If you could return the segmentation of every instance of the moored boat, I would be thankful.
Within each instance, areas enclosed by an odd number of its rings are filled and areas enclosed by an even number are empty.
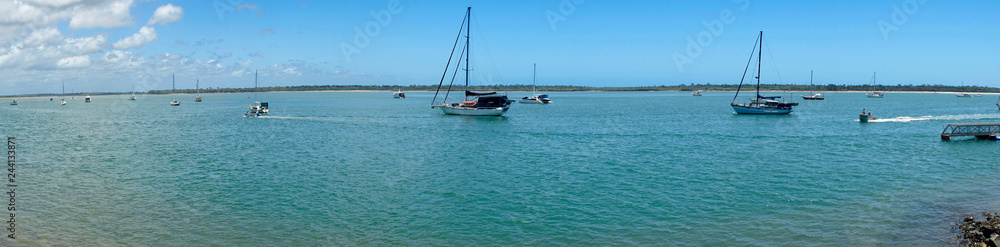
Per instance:
[[[440,109],[445,115],[484,116],[500,116],[508,111],[510,107],[516,101],[508,99],[506,95],[499,94],[496,92],[473,92],[468,90],[468,86],[470,81],[469,72],[470,72],[469,61],[470,50],[469,46],[471,15],[471,7],[468,6],[466,16],[461,27],[465,27],[466,36],[465,48],[459,54],[459,59],[453,74],[457,74],[457,70],[461,65],[463,56],[465,59],[465,85],[464,100],[460,103],[448,103],[447,98],[451,91],[452,86],[449,86],[441,103],[437,103],[436,99],[449,69],[451,60],[455,56],[454,52],[458,45],[458,39],[453,47],[452,54],[449,58],[446,68],[431,104],[432,109]],[[459,34],[461,37],[461,28]]]
[[[746,75],[746,69],[738,87],[736,94],[731,102],[731,106],[737,114],[764,115],[783,115],[791,113],[793,104],[786,102],[782,102],[775,100],[781,96],[764,96],[760,95],[760,66],[763,37],[763,32],[761,31],[759,35],[757,43],[754,48],[757,52],[758,61],[756,77],[754,77],[757,81],[755,98],[753,98],[747,103],[740,103],[736,101]],[[748,68],[753,57],[751,52],[751,57],[747,67]]]

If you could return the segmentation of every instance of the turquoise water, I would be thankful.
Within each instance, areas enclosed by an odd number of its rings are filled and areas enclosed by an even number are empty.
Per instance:
[[[1000,207],[1000,142],[963,139],[943,143],[938,136],[946,123],[1000,121],[995,95],[960,99],[951,94],[887,93],[884,99],[868,99],[861,93],[828,93],[825,101],[804,101],[788,116],[736,116],[728,105],[732,92],[705,92],[703,97],[693,97],[687,92],[550,92],[554,105],[516,105],[503,117],[444,116],[428,107],[433,92],[407,92],[408,99],[393,100],[390,92],[263,93],[260,98],[271,102],[271,116],[242,118],[249,101],[246,94],[208,94],[203,103],[193,103],[193,95],[181,95],[182,106],[170,107],[171,96],[141,96],[134,102],[123,96],[98,96],[88,105],[79,97],[65,106],[40,98],[20,99],[20,106],[0,106],[2,131],[19,139],[18,245],[265,246],[419,245],[472,246],[495,245],[675,245],[850,245],[954,245],[952,225],[963,215]],[[874,112],[882,122],[859,123],[856,117],[863,107]],[[511,93],[516,99],[529,93]]]

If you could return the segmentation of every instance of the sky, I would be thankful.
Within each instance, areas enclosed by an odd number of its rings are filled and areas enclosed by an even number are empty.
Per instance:
[[[260,86],[330,85],[438,85],[468,7],[472,7],[471,45],[472,85],[532,84],[532,64],[537,64],[537,85],[619,86],[648,86],[690,84],[738,84],[760,31],[764,32],[761,83],[784,84],[809,84],[809,71],[815,71],[814,84],[869,84],[875,71],[878,85],[917,84],[1000,86],[1000,1],[871,0],[867,1],[793,1],[789,0],[649,1],[556,0],[504,1],[467,0],[461,1],[378,0],[362,1],[139,0],[0,0],[0,95],[60,93],[63,82],[68,92],[119,92],[170,89],[172,74],[177,88],[252,87],[256,70]]]

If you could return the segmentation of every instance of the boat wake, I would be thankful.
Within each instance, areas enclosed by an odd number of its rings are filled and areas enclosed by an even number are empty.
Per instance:
[[[921,121],[944,120],[977,120],[996,119],[1000,119],[1000,115],[996,114],[965,114],[963,115],[955,115],[933,116],[926,116],[916,117],[904,116],[892,118],[885,119],[881,119],[869,120],[869,122],[906,122]]]

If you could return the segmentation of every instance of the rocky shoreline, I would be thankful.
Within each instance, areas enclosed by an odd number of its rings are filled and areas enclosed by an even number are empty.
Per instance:
[[[955,227],[961,233],[957,237],[966,242],[966,246],[981,246],[996,247],[1000,242],[1000,213],[994,212],[984,212],[982,220],[976,220],[973,216],[965,217],[962,222]]]

